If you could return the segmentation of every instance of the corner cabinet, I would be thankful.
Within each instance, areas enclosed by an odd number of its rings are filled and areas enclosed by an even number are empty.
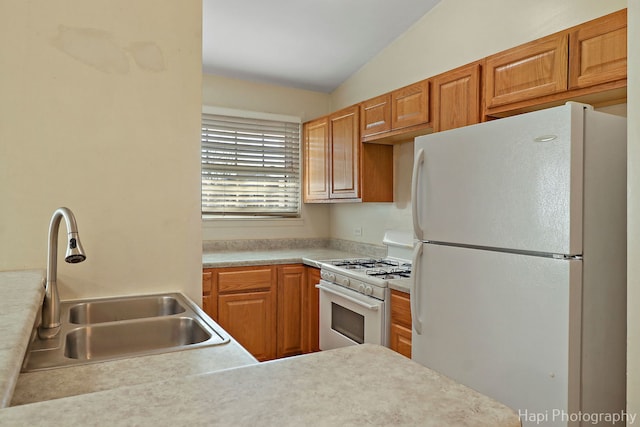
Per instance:
[[[360,140],[360,121],[359,106],[352,106],[322,118],[305,123],[303,127],[304,168],[303,173],[303,202],[308,203],[355,202],[393,202],[393,146],[363,144]]]
[[[257,359],[263,361],[305,353],[318,350],[318,298],[315,284],[319,279],[319,270],[299,264],[287,264],[203,269],[203,309],[212,318]]]

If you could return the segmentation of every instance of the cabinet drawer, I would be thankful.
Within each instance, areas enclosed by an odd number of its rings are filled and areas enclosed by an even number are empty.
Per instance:
[[[410,303],[410,294],[394,290],[391,290],[391,314],[392,322],[398,324],[402,325],[410,329],[412,325]]]
[[[218,293],[223,293],[260,290],[270,290],[274,282],[274,270],[269,266],[267,267],[242,267],[237,270],[223,270],[217,272]]]

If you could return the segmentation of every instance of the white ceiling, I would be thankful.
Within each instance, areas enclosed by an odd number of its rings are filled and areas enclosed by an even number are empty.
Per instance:
[[[329,93],[343,82],[416,22],[440,0],[203,0],[203,72],[212,74]]]

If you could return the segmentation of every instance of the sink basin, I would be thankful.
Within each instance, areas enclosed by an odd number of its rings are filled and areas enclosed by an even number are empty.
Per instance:
[[[118,322],[78,328],[66,334],[65,345],[65,356],[69,358],[83,360],[101,359],[128,354],[133,354],[153,350],[176,347],[200,343],[211,338],[211,333],[207,332],[197,320],[189,317],[164,317],[135,322]]]
[[[88,302],[77,303],[69,307],[69,322],[75,324],[91,324],[143,318],[152,317],[165,316],[184,313],[185,309],[178,301],[175,297],[166,295],[151,295],[153,296],[136,297],[113,299],[99,300]]]
[[[62,322],[60,333],[52,339],[40,339],[35,326],[22,368],[22,373],[46,369],[100,362],[137,356],[156,354],[223,344],[229,342],[229,336],[194,303],[180,293],[86,300],[66,301],[61,302],[61,318]]]

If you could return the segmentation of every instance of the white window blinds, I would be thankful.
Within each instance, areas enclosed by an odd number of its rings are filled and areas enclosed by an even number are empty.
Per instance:
[[[202,118],[201,149],[202,207],[203,214],[243,216],[299,216],[300,200],[300,123],[227,116],[203,113]]]

